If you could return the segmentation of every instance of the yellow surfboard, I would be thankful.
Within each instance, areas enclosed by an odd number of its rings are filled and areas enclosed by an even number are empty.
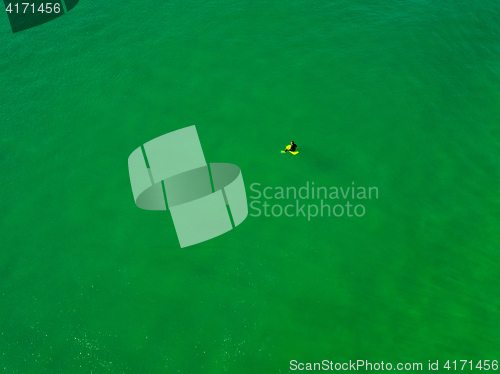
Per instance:
[[[294,155],[297,155],[299,152],[298,151],[292,152],[290,151],[288,152]],[[291,145],[287,145],[286,148],[288,151],[291,147]],[[284,153],[286,152],[282,151],[280,152]]]

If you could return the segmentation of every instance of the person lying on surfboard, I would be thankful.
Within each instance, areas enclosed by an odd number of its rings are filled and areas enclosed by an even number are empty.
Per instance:
[[[291,140],[291,145],[286,147],[285,151],[282,151],[282,153],[286,153],[287,151],[294,152],[295,152],[295,151],[297,147],[297,145],[292,141]]]

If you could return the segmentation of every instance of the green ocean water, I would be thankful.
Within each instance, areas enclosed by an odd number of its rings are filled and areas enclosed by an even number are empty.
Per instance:
[[[290,373],[290,360],[305,362],[367,360],[371,362],[422,363],[439,360],[440,372],[447,360],[500,360],[500,157],[500,3],[491,0],[385,1],[248,1],[83,2],[64,17],[13,35],[6,15],[0,17],[0,131],[0,373]],[[350,186],[378,187],[378,199],[350,201],[367,208],[364,217],[248,217],[240,226],[224,235],[192,247],[180,249],[170,214],[137,209],[131,191],[126,159],[134,149],[157,136],[195,124],[208,162],[231,162],[241,167],[250,204],[254,182],[263,187]],[[292,140],[299,145],[297,156],[278,153]],[[272,199],[271,204],[291,203]]]

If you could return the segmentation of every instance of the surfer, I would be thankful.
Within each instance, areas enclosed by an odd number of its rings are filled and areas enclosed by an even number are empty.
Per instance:
[[[297,145],[292,141],[291,140],[291,145],[287,146],[284,152],[283,150],[282,153],[286,153],[287,151],[294,152],[296,151]]]

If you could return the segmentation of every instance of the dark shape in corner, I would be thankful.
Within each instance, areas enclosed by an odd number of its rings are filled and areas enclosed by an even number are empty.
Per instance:
[[[72,9],[78,4],[79,0],[62,0],[64,1],[66,5],[66,9],[68,12]]]
[[[65,14],[65,6],[67,11],[71,10],[78,4],[79,0],[58,0],[54,3],[48,3],[47,0],[32,0],[27,3],[22,4],[24,0],[4,0],[5,7],[13,33],[19,32],[27,29],[32,28],[53,20]]]

